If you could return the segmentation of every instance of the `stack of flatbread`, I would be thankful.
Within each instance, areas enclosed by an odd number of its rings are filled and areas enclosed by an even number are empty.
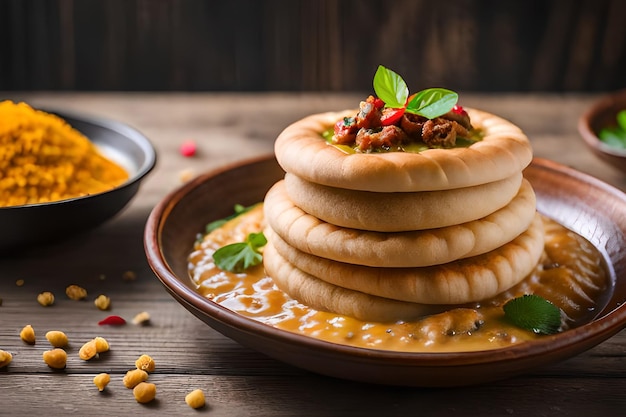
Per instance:
[[[316,114],[288,126],[275,141],[276,158],[287,174],[267,192],[264,204],[268,243],[264,252],[264,265],[267,273],[283,291],[310,307],[366,320],[385,321],[407,320],[488,299],[514,286],[532,272],[543,251],[543,227],[536,209],[535,195],[531,186],[523,177],[522,171],[532,160],[532,150],[528,139],[518,127],[503,119],[477,110],[467,109],[474,127],[483,133],[482,140],[464,148],[430,149],[419,153],[397,152],[363,154],[343,152],[325,141],[320,135],[342,118],[353,115],[356,111]]]

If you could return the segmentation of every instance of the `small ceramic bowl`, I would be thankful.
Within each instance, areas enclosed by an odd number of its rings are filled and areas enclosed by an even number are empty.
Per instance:
[[[107,192],[53,202],[4,207],[0,208],[0,255],[8,255],[29,245],[39,245],[60,240],[97,226],[110,219],[122,210],[135,195],[142,180],[153,168],[156,162],[156,151],[147,138],[136,130],[122,123],[105,119],[45,109],[44,111],[58,115],[91,140],[105,156],[118,163],[128,171],[129,179],[119,186]]]
[[[598,138],[598,133],[602,128],[616,124],[616,116],[619,111],[626,109],[626,90],[622,90],[603,97],[593,103],[589,109],[582,114],[579,120],[578,127],[579,132],[586,144],[597,157],[625,173],[626,173],[626,150],[617,148],[606,144]]]
[[[555,335],[501,349],[454,353],[419,353],[387,351],[360,348],[332,343],[278,329],[238,314],[202,296],[195,290],[187,271],[188,261],[197,234],[202,232],[207,223],[231,214],[234,204],[249,205],[263,200],[265,192],[285,174],[272,156],[228,167],[199,176],[170,194],[153,209],[146,224],[144,242],[147,259],[155,274],[172,296],[198,318],[225,335],[242,344],[276,359],[314,372],[340,378],[381,384],[415,386],[452,386],[476,384],[510,377],[578,354],[613,336],[626,325],[626,253],[622,246],[626,239],[626,196],[618,190],[587,175],[549,161],[536,159],[524,172],[537,193],[538,210],[585,237],[604,253],[614,275],[615,284],[612,293],[607,294],[606,303],[591,322]]]

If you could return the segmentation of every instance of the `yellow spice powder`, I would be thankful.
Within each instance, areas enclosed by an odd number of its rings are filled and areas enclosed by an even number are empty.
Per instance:
[[[124,182],[128,177],[128,173],[120,166],[103,156],[89,140],[58,116],[36,110],[25,103],[17,103],[7,100],[0,103],[0,207],[55,201],[103,192],[111,189]]]

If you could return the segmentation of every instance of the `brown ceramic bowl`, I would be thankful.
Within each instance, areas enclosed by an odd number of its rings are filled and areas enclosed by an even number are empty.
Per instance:
[[[204,174],[171,193],[152,210],[145,229],[144,243],[148,261],[155,274],[173,297],[192,313],[213,328],[244,345],[284,362],[318,373],[340,378],[381,384],[415,386],[452,386],[476,384],[510,377],[578,354],[613,336],[626,326],[626,195],[594,178],[550,161],[535,159],[524,173],[536,190],[539,211],[586,237],[604,253],[611,267],[615,284],[613,290],[593,321],[577,328],[504,349],[461,353],[408,353],[359,348],[327,342],[277,329],[242,316],[199,295],[194,289],[187,272],[187,257],[197,236],[210,221],[229,215],[236,203],[247,205],[264,200],[265,191],[284,175],[273,156],[247,162]]]
[[[613,147],[602,142],[598,137],[598,133],[602,128],[616,124],[616,116],[619,111],[626,109],[626,90],[622,90],[603,97],[593,103],[589,109],[582,114],[579,120],[578,127],[579,132],[586,144],[597,157],[625,173],[626,173],[626,150]]]

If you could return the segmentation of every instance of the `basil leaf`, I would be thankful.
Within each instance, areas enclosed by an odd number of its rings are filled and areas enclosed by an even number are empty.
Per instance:
[[[508,301],[503,307],[505,316],[510,322],[519,327],[539,334],[552,334],[557,333],[561,325],[561,310],[549,301],[539,296],[532,294],[528,294]]]
[[[213,253],[213,259],[217,267],[223,270],[231,272],[240,273],[253,266],[260,264],[262,261],[262,255],[259,249],[266,245],[267,241],[263,233],[250,233],[244,242],[240,242],[227,245],[220,248]]]
[[[374,77],[373,84],[374,90],[379,98],[385,102],[386,107],[396,108],[400,108],[405,106],[408,95],[408,88],[405,82],[400,75],[391,70],[379,65]]]
[[[441,116],[447,113],[455,106],[458,101],[458,94],[450,90],[439,88],[430,88],[416,93],[407,105],[406,112],[419,115],[431,119]]]

